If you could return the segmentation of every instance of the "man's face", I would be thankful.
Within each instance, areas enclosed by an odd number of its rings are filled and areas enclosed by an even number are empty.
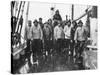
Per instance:
[[[39,23],[42,23],[42,19],[39,19]]]
[[[59,11],[56,11],[56,14],[59,14]]]
[[[34,25],[37,26],[39,24],[36,22],[34,22]]]
[[[81,23],[78,24],[81,28],[83,24]]]
[[[73,22],[73,25],[75,25],[75,22]]]
[[[75,26],[75,22],[73,22],[72,24],[73,28]]]
[[[58,22],[58,26],[62,26],[59,24]]]
[[[61,22],[59,20],[58,22],[58,26],[61,26]]]
[[[70,24],[72,23],[68,22],[68,26],[72,25]]]
[[[29,27],[31,27],[31,21],[28,22]]]
[[[48,23],[51,24],[53,22],[50,20],[48,20]]]

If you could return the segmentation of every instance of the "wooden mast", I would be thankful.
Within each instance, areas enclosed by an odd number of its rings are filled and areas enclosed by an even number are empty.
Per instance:
[[[72,15],[71,18],[73,22],[74,16],[74,5],[72,3]]]
[[[29,12],[29,8],[30,2],[28,2],[26,14],[25,27],[27,25],[28,17]]]

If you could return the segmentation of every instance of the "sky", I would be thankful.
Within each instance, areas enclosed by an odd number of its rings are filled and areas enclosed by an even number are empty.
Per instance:
[[[52,3],[48,3],[34,2],[30,2],[29,13],[29,17],[28,18],[32,20],[37,19],[40,17],[44,18],[43,19],[43,22],[47,21],[50,17],[51,19],[51,13],[50,8],[55,6],[55,11],[57,8],[60,12],[62,19],[65,20],[66,19],[66,15],[68,15],[68,18],[72,19],[71,18],[71,8],[72,4],[62,4]],[[89,6],[85,5],[74,5],[74,19],[78,18],[80,16],[84,13],[85,13],[85,9]],[[82,19],[84,23],[85,25],[85,21],[86,17],[85,17]]]
[[[36,2],[30,1],[29,8],[29,10],[28,19],[34,21],[34,19],[37,19],[37,21],[40,17],[43,18],[43,22],[47,21],[50,17],[51,19],[51,14],[52,14],[50,9],[51,7],[55,7],[55,11],[56,10],[58,9],[63,20],[67,19],[66,18],[66,15],[68,15],[68,18],[71,19],[71,14],[72,10],[71,12],[72,4],[68,4],[58,3],[52,3],[40,2]],[[84,14],[86,9],[87,9],[88,5],[83,5],[75,4],[74,7],[74,19],[76,19],[83,14]],[[24,19],[26,19],[26,15],[28,2],[25,3],[24,11],[23,15]],[[86,16],[82,18],[83,23],[85,24],[86,18]],[[20,3],[19,1],[18,3]]]
[[[28,20],[31,20],[33,22],[36,18],[38,20],[40,17],[43,18],[43,22],[46,22],[50,17],[51,19],[51,14],[52,14],[50,9],[51,7],[55,7],[55,11],[56,10],[58,9],[63,20],[67,19],[66,18],[66,15],[68,15],[68,19],[71,19],[71,8],[72,4],[64,4],[58,3],[60,4],[56,3],[51,3],[37,2],[30,1],[29,8]],[[74,19],[76,19],[81,16],[81,15],[85,13],[85,9],[86,10],[88,6],[86,5],[79,5],[75,4],[74,7]],[[27,21],[26,17],[27,9],[28,2],[25,3],[24,11],[23,15],[24,21],[22,29],[22,34],[21,32],[22,36],[24,36],[24,32],[26,24],[26,19]],[[83,22],[84,25],[86,21],[86,16],[81,19]]]
[[[51,3],[53,4],[49,3],[42,3],[38,2],[40,3],[35,2],[37,3],[31,2],[30,1],[30,6],[29,15],[29,19],[33,19],[31,20],[38,19],[40,17],[44,18],[43,19],[43,23],[44,22],[50,18],[51,18],[51,12],[50,8],[55,6],[55,10],[58,9],[59,9],[61,15],[63,19],[67,18],[65,16],[66,14],[71,15],[71,13],[70,9],[71,5],[66,5],[68,4],[64,5],[66,4],[57,4]],[[32,9],[33,9],[33,10],[32,11]]]

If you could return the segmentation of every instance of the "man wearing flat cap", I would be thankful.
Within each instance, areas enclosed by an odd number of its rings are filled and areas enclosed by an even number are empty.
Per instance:
[[[39,55],[40,55],[41,51],[41,46],[42,34],[42,30],[37,20],[34,20],[32,30],[32,38],[33,42],[32,43],[32,47],[33,55],[36,55],[34,56]]]
[[[71,39],[71,21],[69,20],[67,24],[67,25],[64,26],[64,30],[65,38],[65,48],[67,48],[67,54],[68,56],[70,51],[71,52],[70,50],[71,42],[70,43]]]
[[[54,35],[55,43],[55,47],[57,54],[61,55],[62,50],[63,46],[62,47],[63,43],[62,41],[64,38],[64,34],[63,29],[61,25],[61,21],[58,21],[58,25],[56,27],[55,25],[54,31]]]
[[[85,33],[88,31],[84,28],[83,23],[81,20],[79,20],[77,30],[76,28],[74,39],[76,43],[76,57],[78,58],[82,57],[82,55],[84,47],[85,42],[87,39],[87,37]]]
[[[39,18],[39,26],[40,24],[42,31],[44,26],[44,25],[42,21],[42,18]]]

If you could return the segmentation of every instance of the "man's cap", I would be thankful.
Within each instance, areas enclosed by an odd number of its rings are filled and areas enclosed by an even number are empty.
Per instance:
[[[39,19],[40,20],[42,20],[41,16]]]
[[[79,23],[83,24],[82,20],[79,20],[78,24],[81,24]]]
[[[37,23],[39,22],[35,19],[33,23],[37,22]]]
[[[49,17],[48,21],[52,21],[51,17],[50,19]]]
[[[74,21],[73,19],[72,23],[76,23],[75,19]]]
[[[57,12],[59,12],[58,8],[56,11]]]
[[[67,20],[69,21],[66,23],[70,22],[71,24],[71,20]]]
[[[28,23],[31,23],[33,21],[29,20],[28,19]]]

